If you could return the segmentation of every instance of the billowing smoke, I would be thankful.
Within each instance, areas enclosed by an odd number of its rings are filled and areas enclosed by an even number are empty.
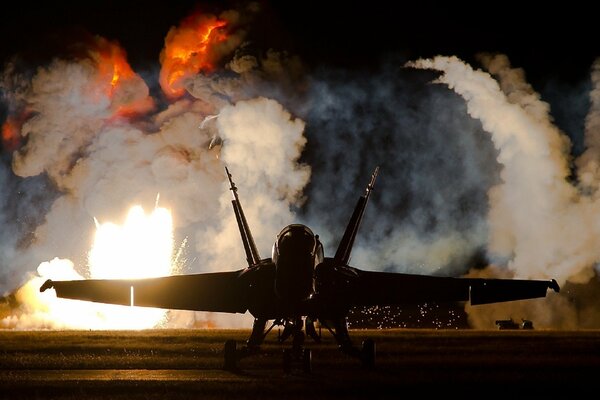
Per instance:
[[[496,264],[504,267],[509,275],[520,278],[556,279],[564,286],[571,284],[584,284],[596,278],[594,267],[600,258],[596,239],[600,233],[600,225],[595,222],[600,206],[594,198],[578,191],[576,186],[569,181],[568,138],[558,130],[549,117],[548,108],[525,82],[522,71],[511,70],[505,57],[484,57],[484,65],[500,79],[500,85],[487,73],[473,68],[454,57],[437,57],[430,60],[419,60],[409,64],[418,68],[436,69],[443,72],[438,81],[446,85],[465,98],[469,114],[481,121],[499,152],[498,161],[502,166],[500,183],[489,190],[489,257]],[[542,324],[572,327],[578,323],[576,316],[569,319],[567,309],[572,308],[566,299],[553,301],[556,313],[550,314]],[[492,314],[488,309],[481,313],[470,307],[472,323],[478,326],[481,315],[489,319]],[[525,302],[520,305],[526,309],[537,302]],[[541,313],[529,309],[529,313],[537,317]],[[506,311],[509,305],[493,306]]]
[[[308,116],[309,162],[313,167],[312,181],[307,190],[308,205],[304,217],[316,225],[330,253],[334,252],[357,199],[363,192],[374,168],[379,165],[381,170],[352,254],[351,265],[365,269],[448,275],[460,274],[483,253],[487,235],[487,199],[480,187],[488,187],[496,181],[496,164],[488,161],[496,157],[495,151],[478,121],[465,117],[464,101],[450,91],[427,84],[435,75],[418,71],[408,71],[390,63],[376,73],[335,71],[314,76],[311,91],[311,106]]]
[[[244,268],[245,259],[231,205],[224,167],[229,167],[239,188],[248,219],[260,249],[268,249],[279,229],[294,219],[289,207],[300,206],[303,189],[310,177],[310,167],[297,162],[307,139],[303,136],[304,124],[275,100],[238,94],[246,90],[241,82],[227,89],[231,99],[224,102],[216,96],[197,96],[195,83],[208,73],[202,68],[184,84],[190,89],[188,95],[174,101],[164,110],[152,113],[153,102],[145,82],[128,67],[123,50],[98,38],[99,45],[89,48],[89,57],[72,60],[56,60],[36,72],[29,81],[14,75],[7,82],[18,82],[18,90],[7,84],[2,88],[9,101],[27,109],[31,115],[19,129],[23,144],[13,156],[13,173],[27,181],[39,176],[47,177],[58,192],[56,199],[52,199],[42,221],[33,226],[30,240],[19,249],[15,239],[2,242],[10,263],[3,265],[2,274],[11,278],[2,282],[0,289],[7,294],[35,273],[37,265],[57,257],[74,261],[42,264],[37,272],[47,278],[87,276],[87,260],[96,222],[120,221],[134,203],[151,210],[156,202],[172,211],[179,247],[186,255],[180,272],[203,272]],[[20,306],[0,323],[5,327],[83,327],[52,315],[53,310],[41,307],[40,294],[31,289],[44,280],[36,277],[16,292],[14,298]],[[205,324],[247,324],[247,318],[232,318],[180,312],[172,314],[167,324],[187,327],[200,319]],[[228,84],[243,79],[235,72],[231,79],[221,81],[214,75],[213,93],[223,92]],[[12,217],[2,202],[4,220]],[[3,170],[0,176],[3,181],[11,175]],[[102,327],[102,323],[88,323],[90,327]],[[72,274],[58,273],[71,267]],[[253,70],[259,75],[257,62]],[[227,53],[220,48],[221,57]]]
[[[157,204],[172,211],[179,272],[188,273],[243,269],[245,261],[223,166],[229,166],[261,256],[267,257],[276,234],[286,224],[303,221],[322,237],[328,256],[333,254],[355,204],[376,166],[382,167],[349,263],[359,268],[451,276],[471,276],[557,279],[564,289],[560,295],[537,300],[467,308],[472,326],[490,328],[494,319],[512,316],[534,319],[540,327],[595,327],[600,321],[589,300],[598,295],[595,266],[600,258],[600,249],[593,240],[600,234],[598,189],[599,63],[592,68],[591,106],[586,122],[586,152],[576,161],[578,182],[573,182],[569,140],[553,123],[549,106],[525,79],[525,72],[511,67],[507,56],[483,54],[479,58],[487,72],[476,70],[455,57],[441,57],[409,63],[392,60],[376,71],[319,70],[308,77],[298,57],[274,50],[257,52],[245,41],[247,14],[231,10],[218,15],[193,15],[169,32],[160,58],[163,67],[159,79],[165,98],[153,96],[147,82],[128,66],[124,50],[116,43],[97,37],[81,56],[53,60],[30,74],[21,74],[13,64],[5,68],[1,89],[9,114],[3,126],[3,147],[17,149],[8,163],[0,164],[0,184],[9,189],[0,195],[1,248],[0,290],[9,295],[10,309],[0,308],[1,327],[105,327],[100,320],[66,320],[56,315],[35,289],[44,278],[88,276],[87,262],[96,224],[122,220],[133,203],[150,210]],[[165,326],[249,326],[249,316],[171,311]]]
[[[584,138],[586,150],[576,161],[578,176],[582,190],[597,198],[598,185],[600,184],[600,59],[596,59],[591,68],[591,73],[592,89],[590,93],[590,109],[585,120],[585,131]]]

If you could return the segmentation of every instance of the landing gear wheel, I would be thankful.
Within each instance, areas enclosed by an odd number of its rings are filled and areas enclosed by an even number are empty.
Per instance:
[[[292,353],[290,349],[284,349],[283,352],[283,369],[284,373],[289,374],[291,373],[292,365]]]
[[[235,340],[226,340],[224,347],[224,370],[236,370],[236,363],[237,359],[236,355],[237,351],[237,345]]]
[[[366,368],[371,368],[374,366],[375,362],[376,349],[375,342],[371,339],[365,339],[362,343],[362,347],[360,356],[361,360],[362,366]]]
[[[312,354],[311,349],[305,349],[303,350],[302,359],[302,367],[304,372],[307,373],[311,373],[312,371]]]

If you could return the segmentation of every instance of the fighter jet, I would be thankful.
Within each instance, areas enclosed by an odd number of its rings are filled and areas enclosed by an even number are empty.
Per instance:
[[[132,280],[103,280],[97,279],[66,281],[47,280],[41,287],[40,292],[54,287],[57,297],[121,305],[229,313],[250,313],[254,318],[253,328],[244,346],[238,348],[235,341],[226,341],[223,352],[225,369],[235,369],[240,358],[259,352],[262,343],[274,326],[284,327],[278,339],[284,341],[292,336],[292,348],[284,350],[284,369],[289,370],[294,361],[299,362],[305,371],[311,371],[311,350],[303,345],[306,334],[318,341],[320,337],[315,328],[315,322],[330,331],[341,351],[360,360],[365,367],[373,366],[375,359],[375,343],[369,339],[364,340],[361,347],[355,346],[349,334],[347,316],[354,306],[416,305],[428,302],[468,302],[475,305],[545,297],[548,289],[559,292],[560,288],[556,280],[530,280],[447,277],[362,270],[348,265],[356,236],[379,171],[376,166],[364,193],[359,198],[334,256],[326,257],[319,237],[307,226],[298,223],[285,226],[277,236],[269,258],[262,258],[256,246],[238,196],[238,190],[229,171],[225,168],[231,190],[233,209],[246,255],[247,267],[226,272],[191,274]]]

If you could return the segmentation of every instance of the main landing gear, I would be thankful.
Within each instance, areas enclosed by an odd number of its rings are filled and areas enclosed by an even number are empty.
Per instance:
[[[234,371],[238,369],[238,361],[244,358],[258,353],[261,345],[267,335],[275,325],[275,323],[267,330],[265,331],[267,320],[265,319],[260,319],[256,318],[253,324],[253,328],[250,336],[245,346],[239,349],[237,348],[237,344],[235,340],[226,340],[223,351],[224,360],[224,364],[223,368],[230,371]]]
[[[277,320],[265,331],[267,320],[255,319],[252,332],[245,346],[238,349],[235,340],[228,340],[224,346],[224,370],[236,371],[238,361],[245,357],[258,353],[266,335],[276,326],[283,325],[283,332],[279,334],[278,341],[282,343],[292,336],[292,347],[283,351],[283,370],[287,375],[296,367],[307,373],[312,372],[312,350],[304,347],[305,336],[307,335],[317,342],[321,339],[320,333],[316,332],[313,322],[309,319],[298,318],[289,320]],[[345,354],[359,359],[363,368],[371,368],[375,365],[376,349],[375,342],[371,339],[365,339],[360,349],[353,345],[348,332],[346,320],[342,319],[331,322],[322,323],[333,335],[341,351]]]
[[[339,320],[323,322],[322,323],[330,332],[334,337],[341,351],[345,354],[359,359],[363,367],[369,369],[374,367],[376,355],[376,349],[375,342],[371,339],[365,339],[362,343],[362,347],[358,348],[354,346],[350,338],[347,326],[347,322],[345,318]]]
[[[313,322],[309,319],[305,321],[301,318],[290,320],[275,320],[269,329],[265,331],[267,320],[257,318],[254,322],[252,332],[245,346],[238,349],[235,340],[230,340],[226,341],[223,349],[224,363],[224,370],[237,371],[237,364],[241,359],[251,355],[257,354],[263,341],[266,336],[275,326],[282,325],[284,330],[278,336],[278,341],[282,343],[292,336],[292,348],[283,350],[283,369],[285,373],[291,373],[294,367],[298,367],[304,372],[309,374],[312,370],[312,350],[304,347],[305,335],[303,331],[304,326],[308,336],[319,342],[320,340],[320,334],[316,332]]]

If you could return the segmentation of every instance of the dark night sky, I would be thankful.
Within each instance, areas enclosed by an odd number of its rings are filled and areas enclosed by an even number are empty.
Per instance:
[[[262,2],[264,12],[252,29],[253,39],[267,46],[283,48],[300,55],[310,65],[325,63],[345,67],[376,65],[384,54],[393,53],[410,59],[438,54],[459,56],[469,62],[478,51],[498,51],[508,54],[514,65],[524,67],[533,80],[553,78],[570,81],[584,78],[593,58],[600,54],[600,42],[595,39],[593,13],[586,11],[586,6],[573,3],[528,11],[522,10],[521,2],[479,3],[474,6],[458,5],[453,2],[417,2],[406,4],[400,1],[393,9],[388,1],[337,2],[305,1]],[[132,65],[157,60],[164,38],[170,26],[175,25],[197,5],[202,9],[215,12],[237,6],[238,2],[193,1],[185,0],[154,2],[136,0],[128,1],[104,1],[68,2],[63,0],[19,7],[5,15],[0,26],[3,42],[1,47],[2,59],[16,52],[28,52],[36,57],[49,57],[54,49],[56,35],[61,31],[74,35],[75,26],[118,41],[127,49]]]

